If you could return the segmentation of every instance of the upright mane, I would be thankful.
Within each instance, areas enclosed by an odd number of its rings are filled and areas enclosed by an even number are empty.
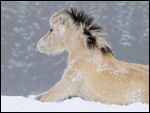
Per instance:
[[[87,47],[90,49],[94,48],[98,48],[102,53],[102,54],[106,54],[105,55],[109,53],[113,55],[115,54],[113,53],[112,49],[108,43],[105,39],[106,34],[103,27],[101,26],[100,26],[94,22],[94,18],[91,16],[85,13],[84,11],[80,10],[80,11],[74,8],[72,8],[68,10],[68,9],[63,10],[65,14],[69,15],[69,16],[73,21],[76,25],[76,26],[80,26],[80,25],[84,26],[83,31],[85,32],[83,32],[87,39],[86,38]],[[94,32],[97,35],[93,35]]]

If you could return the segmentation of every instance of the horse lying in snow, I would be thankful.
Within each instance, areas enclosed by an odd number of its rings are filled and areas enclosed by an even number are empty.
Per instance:
[[[62,53],[64,50],[68,51],[68,64],[60,81],[52,88],[42,95],[35,98],[43,102],[52,101],[61,101],[69,97],[78,96],[88,100],[94,101],[98,101],[110,104],[129,104],[134,102],[138,102],[149,103],[149,66],[139,64],[129,63],[122,61],[116,59],[113,52],[111,48],[105,39],[106,35],[104,29],[93,22],[93,18],[88,15],[82,11],[78,11],[77,9],[72,9],[68,10],[61,10],[54,13],[50,19],[49,23],[51,28],[38,42],[37,47],[40,52],[45,53],[49,55]]]

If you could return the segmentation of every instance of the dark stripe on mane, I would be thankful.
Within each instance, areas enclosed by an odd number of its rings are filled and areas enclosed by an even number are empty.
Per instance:
[[[80,10],[82,11],[79,11],[76,9],[71,8],[71,10],[64,10],[64,12],[70,16],[78,26],[79,25],[81,24],[79,23],[84,24],[87,26],[89,26],[93,21],[93,17],[91,17],[88,15],[83,12],[85,11]]]
[[[87,40],[87,44],[88,48],[94,48],[96,45],[96,38],[91,36],[87,37],[87,38],[86,42]]]
[[[100,49],[102,53],[102,54],[107,55],[105,54],[111,53],[113,56],[114,54],[111,48],[107,46],[103,46],[105,47],[101,47],[101,49]]]
[[[72,8],[69,10],[65,9],[64,12],[71,17],[76,25],[80,25],[81,24],[85,25],[85,27],[89,27],[89,30],[99,30],[104,29],[102,27],[95,24],[91,24],[94,22],[94,18],[90,16],[83,11],[82,10],[78,11],[77,9],[73,8]]]
[[[103,30],[103,27],[99,26],[95,24],[91,26],[90,26],[89,30],[99,30],[99,31]]]
[[[86,29],[85,28],[83,33],[88,36],[92,36],[92,34],[90,33],[91,32]]]
[[[83,33],[87,36],[86,43],[87,41],[87,46],[88,48],[92,48],[96,47],[96,38],[93,36],[92,35],[89,30],[86,29],[85,28]]]

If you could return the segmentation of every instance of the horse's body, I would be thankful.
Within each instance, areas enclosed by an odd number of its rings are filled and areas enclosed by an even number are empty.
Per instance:
[[[104,102],[110,104],[129,104],[134,102],[138,102],[149,103],[149,67],[145,65],[129,63],[122,61],[116,59],[111,49],[107,43],[102,43],[101,40],[96,39],[97,42],[95,43],[94,39],[90,39],[97,36],[93,34],[97,32],[90,31],[90,34],[88,31],[84,31],[84,34],[88,36],[86,43],[88,47],[85,46],[85,38],[82,33],[73,32],[74,27],[69,29],[70,26],[65,22],[66,16],[64,22],[68,29],[69,30],[64,30],[66,37],[61,37],[61,39],[51,39],[50,43],[46,43],[47,44],[54,43],[58,46],[54,48],[43,48],[43,47],[49,36],[54,34],[47,33],[39,42],[38,47],[40,44],[39,51],[49,54],[57,51],[56,53],[63,51],[64,47],[69,53],[68,60],[68,64],[60,81],[52,88],[46,93],[37,98],[41,101],[60,101],[71,96],[78,96],[88,100],[95,101],[99,101]],[[57,24],[58,18],[54,18],[61,14],[61,21],[64,14],[59,12],[52,17],[51,23],[59,26],[60,30],[60,26]],[[60,34],[62,35],[62,25],[61,28],[61,33],[60,32],[56,35]],[[59,44],[62,41],[63,45]],[[66,35],[67,32],[71,32],[70,33]],[[71,36],[73,38],[70,38],[70,34]],[[43,45],[42,47],[41,49],[41,45]]]
[[[91,58],[81,58],[77,59],[73,66],[72,65],[71,69],[69,65],[69,71],[67,70],[69,74],[65,75],[64,78],[69,78],[70,84],[73,84],[77,86],[72,88],[73,89],[77,90],[77,93],[74,94],[85,98],[89,100],[100,101],[106,102],[106,103],[127,104],[140,101],[148,103],[148,98],[149,94],[148,83],[149,76],[148,71],[148,67],[143,65],[136,64],[132,64],[125,62],[117,60],[113,57],[104,58],[104,60],[100,55],[96,55]]]

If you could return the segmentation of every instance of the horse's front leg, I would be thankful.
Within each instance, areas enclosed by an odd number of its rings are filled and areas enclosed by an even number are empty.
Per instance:
[[[49,90],[44,94],[37,97],[35,98],[40,101],[45,102],[49,101],[56,102],[63,100],[66,98],[67,98],[73,94],[73,90],[71,86],[67,80],[62,80],[58,82],[54,87]]]

